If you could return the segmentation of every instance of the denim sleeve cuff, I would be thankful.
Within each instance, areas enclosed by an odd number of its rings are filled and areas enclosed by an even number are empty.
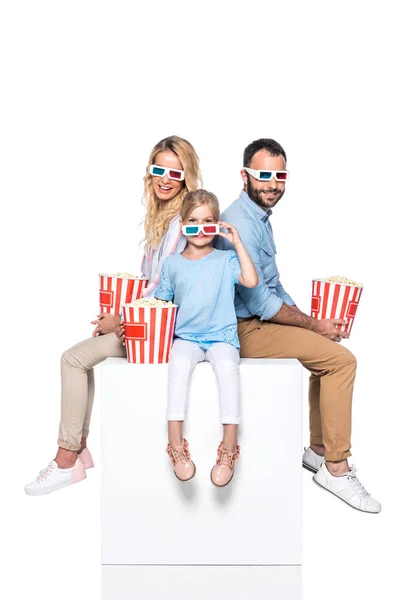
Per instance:
[[[277,296],[276,297],[273,293],[268,299],[266,308],[261,318],[261,319],[266,321],[270,319],[277,314],[277,313],[281,308],[283,304],[283,300]]]
[[[296,304],[293,300],[288,294],[285,294],[281,296],[281,298],[286,305],[292,306]]]

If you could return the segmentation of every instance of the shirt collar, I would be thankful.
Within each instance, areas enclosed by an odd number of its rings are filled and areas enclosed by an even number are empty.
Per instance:
[[[250,199],[249,195],[243,190],[242,190],[239,197],[242,202],[244,202],[247,207],[260,218],[260,220],[266,221],[272,213],[271,208],[266,211]]]

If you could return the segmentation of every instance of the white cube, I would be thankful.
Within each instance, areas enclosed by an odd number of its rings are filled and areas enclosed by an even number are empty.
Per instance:
[[[218,445],[222,437],[217,385],[210,363],[200,363],[192,376],[188,413],[184,430],[197,471],[193,480],[184,484],[176,478],[165,450],[167,442],[166,411],[168,366],[128,364],[125,359],[109,358],[102,365],[102,559],[107,587],[111,586],[107,568],[116,565],[144,566],[134,577],[142,600],[158,596],[144,594],[152,587],[144,584],[141,590],[139,572],[149,578],[148,566],[153,566],[155,575],[161,575],[160,565],[174,565],[170,575],[188,567],[231,565],[269,567],[265,572],[266,584],[271,580],[271,567],[279,565],[295,569],[294,581],[297,590],[300,581],[302,508],[301,467],[302,443],[302,367],[295,359],[242,359],[240,368],[241,390],[241,424],[239,430],[240,455],[232,482],[224,488],[217,488],[211,484],[210,472],[215,462]],[[239,589],[233,574],[228,579],[236,593]],[[250,588],[244,582],[247,599],[262,597],[249,595]],[[181,597],[197,597],[193,591]],[[245,570],[238,578],[246,582]],[[125,596],[114,596],[108,598],[125,600]],[[175,589],[170,598],[178,599]]]

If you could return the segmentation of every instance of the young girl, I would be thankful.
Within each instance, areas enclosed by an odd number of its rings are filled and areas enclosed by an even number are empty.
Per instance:
[[[120,317],[107,314],[99,314],[97,320],[91,322],[96,326],[91,338],[85,340],[64,352],[61,361],[62,394],[61,401],[61,418],[57,454],[47,467],[40,472],[38,477],[26,486],[25,490],[28,495],[43,495],[87,478],[84,470],[94,466],[91,454],[86,446],[94,397],[94,375],[93,368],[108,357],[126,357],[126,351],[123,342],[123,330]],[[158,282],[162,263],[165,257],[183,250],[187,242],[181,232],[179,213],[184,195],[189,191],[196,190],[201,180],[198,157],[192,145],[184,139],[176,136],[171,136],[160,141],[153,149],[150,155],[144,179],[144,196],[146,204],[145,231],[145,246],[142,271],[149,280],[149,284],[143,295],[151,296]]]
[[[182,425],[185,417],[188,386],[191,373],[198,362],[207,361],[212,364],[219,382],[223,438],[218,448],[217,461],[211,472],[211,480],[218,487],[226,486],[233,477],[235,463],[241,451],[236,441],[239,419],[239,345],[234,300],[235,283],[254,288],[258,282],[257,272],[236,230],[232,225],[220,221],[218,201],[215,195],[201,189],[185,195],[181,210],[182,230],[187,240],[187,246],[183,252],[167,258],[163,264],[159,283],[154,294],[157,299],[174,300],[178,307],[174,342],[169,359],[168,406],[168,442],[167,451],[172,461],[175,474],[180,481],[188,481],[194,476],[196,468],[190,457],[188,442],[182,438]],[[221,251],[214,248],[212,243],[216,233],[225,238],[234,246],[236,251]],[[228,233],[219,232],[219,227],[227,228]]]

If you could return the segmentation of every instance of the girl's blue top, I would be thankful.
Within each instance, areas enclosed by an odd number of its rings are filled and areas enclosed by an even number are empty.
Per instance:
[[[214,248],[211,253],[199,260],[189,260],[178,254],[166,257],[163,263],[159,283],[154,292],[154,297],[167,301],[174,301],[178,306],[176,322],[175,337],[198,344],[202,349],[206,350],[215,343],[220,342],[228,343],[239,349],[240,345],[237,330],[237,321],[234,302],[235,292],[235,285],[241,272],[240,264],[236,252],[232,250],[223,251]]]

